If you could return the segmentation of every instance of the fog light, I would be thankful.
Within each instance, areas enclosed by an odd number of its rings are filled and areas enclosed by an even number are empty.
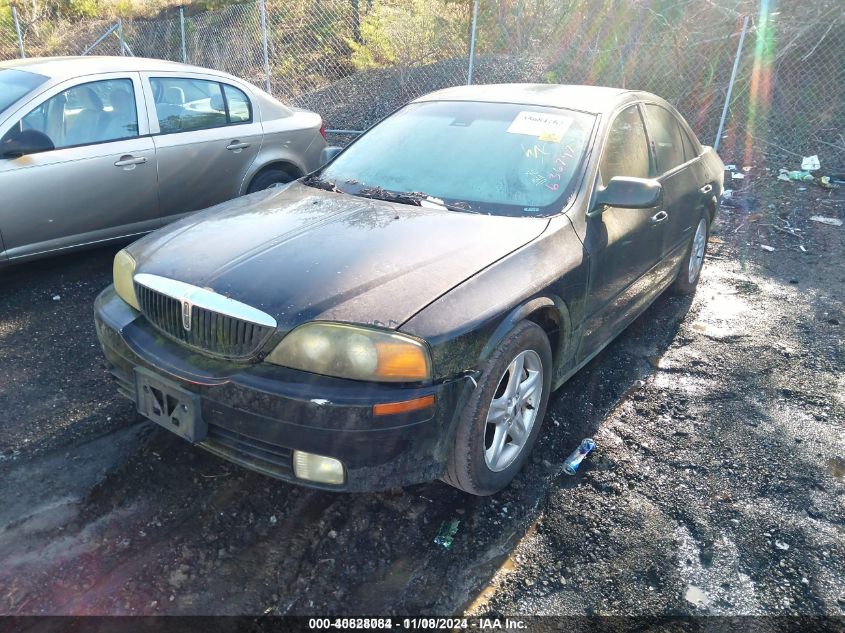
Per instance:
[[[322,483],[340,485],[344,483],[345,479],[343,464],[338,460],[330,457],[322,456],[301,451],[294,450],[293,460],[294,466],[294,472],[297,478]]]

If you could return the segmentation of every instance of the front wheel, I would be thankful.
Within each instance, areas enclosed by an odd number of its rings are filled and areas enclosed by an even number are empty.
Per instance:
[[[552,361],[551,348],[545,332],[533,322],[525,321],[519,324],[503,341],[485,365],[477,387],[471,396],[459,420],[446,474],[443,479],[447,483],[473,495],[490,495],[506,487],[522,468],[535,443],[540,431],[550,393]]]
[[[678,295],[688,295],[694,293],[698,283],[706,254],[709,232],[709,222],[703,215],[700,219],[676,279],[673,285],[673,292]]]

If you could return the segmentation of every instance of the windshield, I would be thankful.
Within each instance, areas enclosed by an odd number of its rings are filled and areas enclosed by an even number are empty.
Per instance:
[[[503,215],[528,216],[552,214],[561,211],[571,194],[595,119],[593,115],[562,109],[513,104],[445,101],[413,103],[383,121],[365,134],[324,169],[319,176],[342,192],[362,195],[371,190],[425,194],[460,210]]]
[[[0,72],[0,115],[12,104],[32,90],[47,81],[47,77],[33,73],[10,69],[2,69]]]

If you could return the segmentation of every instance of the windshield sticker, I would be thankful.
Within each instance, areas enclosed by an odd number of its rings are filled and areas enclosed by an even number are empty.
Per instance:
[[[551,140],[551,137],[557,137],[559,143],[559,138],[563,135],[572,123],[572,119],[566,116],[553,114],[525,111],[520,111],[507,129],[507,133],[544,137],[539,140]]]

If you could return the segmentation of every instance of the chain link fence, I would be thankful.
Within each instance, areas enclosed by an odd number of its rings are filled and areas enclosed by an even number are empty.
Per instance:
[[[714,144],[736,61],[737,69],[719,149],[738,160],[753,147],[773,147],[788,154],[817,154],[845,169],[845,21],[838,0],[821,0],[809,6],[769,11],[768,4],[742,0],[647,2],[634,0],[400,0],[260,0],[194,14],[189,7],[173,7],[157,20],[84,20],[71,23],[23,14],[20,21],[22,44],[27,55],[123,54],[180,61],[230,72],[270,91],[283,101],[319,111],[333,128],[362,130],[410,99],[439,88],[469,83],[489,83],[530,81],[611,85],[654,92],[676,105],[705,143]],[[12,13],[0,9],[0,59],[20,57],[20,47]],[[739,39],[745,42],[737,59]]]

